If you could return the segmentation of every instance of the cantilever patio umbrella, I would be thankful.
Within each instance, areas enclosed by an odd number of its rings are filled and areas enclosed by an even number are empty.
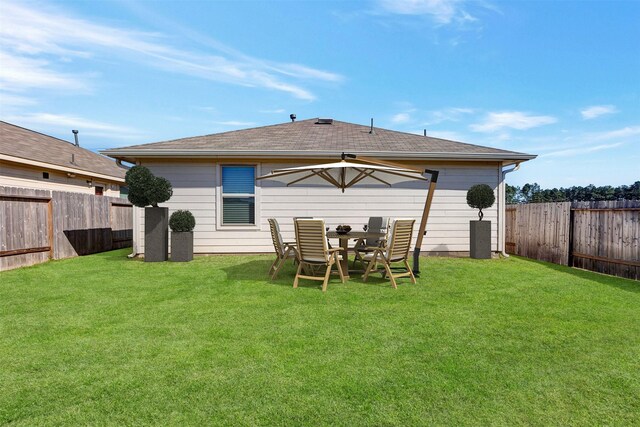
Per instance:
[[[256,178],[257,180],[268,179],[273,179],[287,182],[288,187],[302,182],[309,183],[330,185],[340,189],[344,193],[346,189],[358,184],[370,183],[391,186],[396,183],[410,180],[429,181],[429,187],[414,251],[413,271],[415,275],[419,275],[419,259],[420,251],[439,172],[435,170],[425,169],[416,169],[402,164],[342,153],[341,161],[337,162],[273,170],[269,174]],[[429,179],[423,176],[423,172],[431,175]]]

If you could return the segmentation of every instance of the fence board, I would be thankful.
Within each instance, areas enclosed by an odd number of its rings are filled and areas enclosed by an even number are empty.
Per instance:
[[[575,239],[573,245],[573,265],[577,267],[636,280],[640,280],[640,201],[602,201],[598,202],[576,202],[572,205],[574,218],[573,223]]]
[[[45,261],[50,258],[60,259],[132,246],[132,234],[133,210],[129,202],[123,199],[67,192],[25,189],[0,186],[0,271],[33,264]],[[46,247],[52,248],[50,252],[33,252]]]
[[[509,253],[564,265],[568,265],[569,229],[569,217],[570,203],[541,203],[539,204],[508,205],[506,211],[505,231],[506,251]]]
[[[640,280],[640,201],[601,201],[597,202],[547,203],[518,205],[508,205],[506,209],[506,251],[510,253],[632,279]]]

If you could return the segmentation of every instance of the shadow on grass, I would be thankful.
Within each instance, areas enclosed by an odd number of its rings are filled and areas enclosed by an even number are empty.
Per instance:
[[[595,272],[573,268],[544,261],[537,260],[521,257],[517,257],[522,261],[539,265],[540,266],[558,272],[575,276],[581,279],[617,288],[629,292],[640,293],[640,281],[602,274]]]
[[[235,264],[223,267],[222,270],[227,274],[227,278],[233,280],[264,281],[265,285],[288,287],[292,287],[297,267],[289,260],[280,271],[276,280],[271,280],[268,275],[269,269],[273,261],[269,258],[249,261],[239,264]],[[388,280],[380,277],[379,275],[369,277],[368,281],[364,282],[361,274],[355,274],[343,285],[347,286],[350,282],[362,284],[369,286],[391,286]],[[297,287],[302,288],[321,289],[322,285],[322,281],[317,281],[300,279]],[[329,287],[337,285],[342,285],[335,269],[331,275],[329,282]]]

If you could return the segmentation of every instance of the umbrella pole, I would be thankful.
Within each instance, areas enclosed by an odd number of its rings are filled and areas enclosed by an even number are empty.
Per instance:
[[[438,178],[439,172],[440,171],[425,169],[425,173],[430,173],[431,177],[428,196],[427,196],[424,208],[416,243],[413,254],[413,272],[415,276],[419,276],[420,272],[419,267],[419,257],[424,235],[426,234],[426,226]]]

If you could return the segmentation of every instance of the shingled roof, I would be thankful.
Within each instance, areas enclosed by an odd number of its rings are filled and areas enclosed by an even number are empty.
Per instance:
[[[106,150],[101,153],[118,158],[129,159],[148,156],[153,157],[186,157],[226,155],[231,156],[275,157],[318,156],[346,152],[391,157],[444,158],[461,158],[508,159],[527,160],[536,157],[532,155],[482,146],[378,128],[370,134],[370,127],[334,120],[329,124],[321,124],[318,118],[207,135]]]
[[[2,121],[0,121],[0,159],[18,161],[22,160],[50,164],[54,170],[59,167],[65,170],[75,170],[87,172],[87,175],[99,175],[111,177],[116,181],[123,181],[126,169],[118,166],[116,162],[104,156],[77,146],[73,143]]]

